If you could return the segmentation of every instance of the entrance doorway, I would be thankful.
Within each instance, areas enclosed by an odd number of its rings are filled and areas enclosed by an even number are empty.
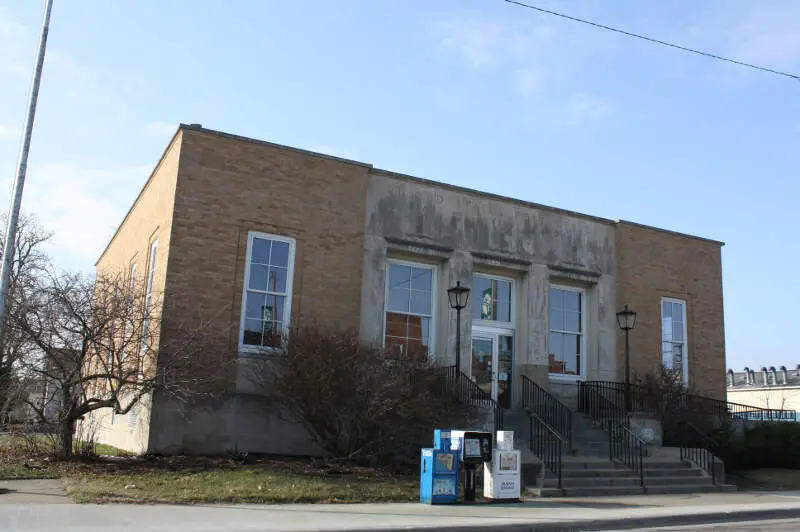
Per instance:
[[[513,351],[513,343],[514,339],[512,330],[480,327],[473,327],[472,336],[472,377],[478,386],[492,397],[502,408],[507,409],[511,408],[511,394]]]

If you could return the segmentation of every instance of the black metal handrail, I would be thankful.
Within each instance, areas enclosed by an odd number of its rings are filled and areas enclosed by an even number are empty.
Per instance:
[[[584,413],[608,433],[609,453],[609,460],[621,462],[638,474],[640,485],[645,487],[646,444],[630,430],[630,418],[625,409],[618,405],[613,395],[609,396],[606,389],[591,382],[579,382],[578,399],[579,411]]]
[[[615,401],[613,396],[609,397],[606,393],[606,389],[595,382],[579,382],[578,393],[578,410],[588,415],[588,417],[605,429],[608,422],[621,425],[625,427],[630,427],[630,419],[628,413]]]
[[[522,375],[522,405],[525,410],[536,415],[560,436],[567,445],[568,450],[572,450],[572,411],[554,396],[527,376]]]
[[[563,452],[565,441],[558,433],[536,414],[529,411],[530,428],[529,445],[529,449],[543,462],[544,466],[552,472],[557,479],[557,488],[562,490]]]
[[[630,428],[610,419],[605,422],[605,430],[607,430],[609,437],[609,458],[623,463],[638,474],[640,486],[645,487],[646,444],[633,433]]]
[[[502,407],[493,399],[490,394],[481,389],[471,378],[462,372],[457,370],[456,366],[446,366],[435,368],[435,371],[444,378],[446,387],[454,393],[456,398],[460,403],[468,405],[491,410],[493,413],[493,423],[495,431],[503,430],[504,426],[504,415]]]
[[[764,408],[716,399],[683,392],[670,393],[666,392],[658,393],[639,384],[630,383],[629,387],[630,391],[630,410],[642,412],[653,412],[662,410],[666,403],[672,408],[683,408],[699,414],[713,415],[721,419],[742,419],[754,421],[770,421],[774,420],[789,421],[797,421],[797,415],[795,411],[791,410]],[[598,390],[605,397],[621,408],[625,409],[626,401],[626,384],[622,382],[604,381],[588,381],[583,384],[589,385]]]
[[[715,440],[695,427],[695,426],[688,422],[682,422],[680,425],[680,457],[681,461],[686,460],[692,461],[711,476],[712,484],[717,485],[716,451],[719,446]]]

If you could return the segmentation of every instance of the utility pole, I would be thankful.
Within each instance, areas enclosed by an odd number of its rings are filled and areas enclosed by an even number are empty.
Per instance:
[[[0,270],[0,345],[2,345],[4,333],[6,306],[10,280],[10,276],[15,254],[17,228],[24,184],[27,170],[27,163],[31,140],[40,83],[44,60],[53,0],[46,0],[46,5],[37,55],[37,60],[29,97],[28,109],[25,121],[22,145],[21,144],[16,177],[14,183],[11,203],[8,215],[8,221],[2,259],[2,266]]]

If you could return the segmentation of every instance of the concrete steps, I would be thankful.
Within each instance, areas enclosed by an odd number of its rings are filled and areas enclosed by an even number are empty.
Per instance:
[[[530,490],[544,497],[566,496],[580,497],[649,494],[693,493],[714,492],[735,490],[735,486],[714,486],[710,477],[703,471],[686,463],[676,462],[659,462],[647,463],[644,478],[644,487],[641,486],[640,476],[623,464],[600,459],[584,460],[576,458],[564,461],[562,472],[562,488],[558,489],[558,480],[551,472],[547,471],[541,488]]]
[[[608,435],[583,414],[573,411],[573,448],[564,452],[562,466],[562,488],[558,489],[558,480],[551,471],[545,470],[543,479],[536,483],[528,481],[527,492],[543,497],[591,497],[650,494],[695,493],[735,491],[735,486],[713,485],[712,480],[703,470],[680,460],[675,449],[667,448],[649,449],[645,462],[644,487],[642,487],[640,476],[626,465],[609,459]],[[513,423],[510,430],[515,430],[515,438],[519,447],[527,444],[529,428],[526,412],[518,412],[506,418]],[[537,461],[530,452],[523,461]],[[541,477],[530,475],[531,479]],[[537,464],[539,472],[542,464]]]

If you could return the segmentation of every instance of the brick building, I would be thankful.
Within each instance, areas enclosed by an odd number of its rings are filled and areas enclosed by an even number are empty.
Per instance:
[[[622,221],[614,221],[397,174],[357,162],[191,126],[181,126],[97,264],[98,271],[123,271],[146,276],[152,289],[162,291],[165,308],[189,308],[215,321],[217,346],[246,366],[290,326],[315,318],[358,329],[363,341],[379,343],[396,352],[415,352],[445,366],[455,362],[455,313],[448,308],[446,289],[458,281],[472,288],[471,305],[461,322],[461,368],[508,410],[518,407],[520,376],[525,375],[558,395],[570,396],[580,380],[616,381],[624,377],[624,347],[614,314],[626,303],[639,314],[631,338],[633,375],[655,370],[662,361],[683,373],[686,382],[699,393],[725,398],[725,362],[721,262],[722,243]],[[233,377],[228,395],[212,404],[186,407],[155,397],[130,414],[113,420],[99,413],[100,440],[133,450],[159,452],[219,452],[232,449],[271,452],[311,452],[303,432],[264,412],[240,378]],[[159,328],[167,336],[174,316],[164,313]]]

